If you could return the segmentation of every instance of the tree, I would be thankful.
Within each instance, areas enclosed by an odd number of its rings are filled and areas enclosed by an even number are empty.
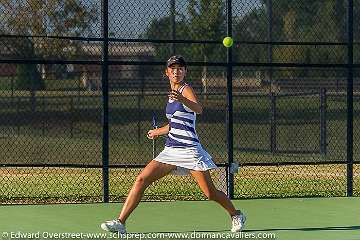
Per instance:
[[[188,22],[188,30],[189,38],[193,40],[222,40],[226,33],[226,15],[224,9],[225,8],[223,0],[190,0],[188,7],[188,13],[189,17]],[[205,44],[201,45],[199,44],[195,44],[188,48],[188,51],[191,55],[191,59],[198,60],[215,60],[224,59],[226,52],[222,46],[223,45]]]
[[[250,12],[244,16],[240,18],[234,20],[234,24],[233,31],[234,39],[238,41],[267,41],[267,17],[266,13],[265,8],[260,8]],[[235,47],[236,51],[233,51],[233,57],[235,61],[244,62],[267,62],[267,55],[266,46],[252,45],[237,45],[233,47]]]
[[[342,42],[346,41],[346,1],[338,0],[330,0],[326,1],[318,0],[311,1],[303,0],[294,1],[282,0],[272,0],[272,19],[273,25],[272,29],[273,41],[298,42]],[[273,45],[273,62],[318,63],[343,63],[346,59],[346,51],[345,47],[331,46]],[[262,7],[254,9],[234,22],[235,38],[250,41],[267,40],[268,11],[267,11],[269,0],[262,0]],[[250,50],[239,49],[239,55],[235,55],[237,60],[254,62],[261,61],[266,61],[267,55],[266,49],[258,45]],[[355,7],[360,5],[360,0],[356,0],[354,4],[354,40],[358,39],[356,32],[356,24],[357,20],[356,16],[360,16],[360,8]],[[288,71],[288,77],[308,74],[307,69],[300,71]]]
[[[91,27],[98,17],[98,13],[94,4],[84,6],[80,0],[29,0],[25,1],[7,0],[0,0],[0,7],[1,11],[0,16],[1,21],[0,26],[0,34],[19,35],[23,37],[6,38],[2,40],[2,44],[7,47],[8,53],[14,57],[25,59],[30,59],[35,58],[44,59],[48,58],[55,59],[59,59],[70,58],[80,51],[79,41],[73,41],[61,39],[52,39],[44,37],[46,36],[81,36],[91,31]],[[26,67],[30,74],[35,74],[29,78],[33,81],[42,81],[35,65],[30,65],[33,67]],[[19,82],[18,86],[44,86],[43,83],[28,84]],[[20,78],[19,81],[26,81],[26,78]],[[23,73],[24,69],[18,71]]]
[[[139,36],[142,38],[162,40],[167,40],[171,39],[171,16],[167,16],[159,19],[154,19],[143,35]],[[162,61],[170,56],[171,53],[169,43],[165,46],[162,44],[155,44],[154,47],[155,47],[156,57],[158,60]],[[186,24],[184,20],[183,15],[177,14],[182,19],[177,21],[176,22],[176,35],[183,37],[187,35]],[[178,48],[178,52],[182,52],[183,47],[179,46]],[[161,31],[158,30],[161,29]]]
[[[358,23],[360,22],[360,0],[355,0],[354,3],[354,42],[360,42],[360,27]],[[354,62],[356,63],[360,63],[360,47],[355,47],[354,50]],[[356,73],[359,78],[360,76],[360,71],[355,71],[355,75]]]
[[[303,42],[342,42],[346,41],[346,3],[341,0],[327,0],[329,1],[315,0],[310,2],[306,0],[300,0],[293,3],[286,0],[273,1],[273,20],[276,33],[274,41]],[[274,57],[279,61],[296,62],[310,62],[315,63],[344,62],[344,52],[341,48],[333,46],[322,47],[306,46],[299,46],[289,45],[284,47],[276,46],[273,50],[277,52]],[[263,0],[264,4],[268,4],[268,0]]]
[[[176,12],[176,39],[195,40],[222,40],[225,35],[225,19],[224,2],[221,0],[189,0],[186,11],[180,12]],[[178,44],[176,47],[176,53],[182,55],[187,59],[191,61],[225,61],[226,52],[222,44]],[[158,39],[167,40],[171,39],[171,16],[167,16],[162,18],[153,20],[142,37],[150,39]],[[163,61],[168,58],[171,53],[169,45],[161,44],[154,44],[157,59]],[[198,71],[194,69],[190,71],[187,77],[200,82],[200,77],[205,76],[207,70],[204,66],[202,70]]]
[[[225,19],[224,4],[222,0],[189,0],[186,12],[175,12],[178,19],[176,22],[176,33],[177,39],[206,40],[222,40],[225,34]],[[182,54],[187,58],[193,60],[216,59],[220,59],[226,55],[224,49],[220,44],[216,46],[213,44],[199,44],[187,45],[179,44],[176,48],[177,52]],[[150,39],[171,39],[171,30],[170,15],[162,18],[153,20],[143,36]],[[162,45],[155,45],[156,54],[159,59],[166,59],[170,53],[169,48],[166,48]]]
[[[16,89],[21,90],[28,90],[33,91],[45,89],[44,83],[45,82],[41,81],[41,77],[39,71],[37,71],[37,69],[36,65],[32,64],[21,64],[17,66],[17,70],[16,75],[17,73],[16,86],[15,84]]]

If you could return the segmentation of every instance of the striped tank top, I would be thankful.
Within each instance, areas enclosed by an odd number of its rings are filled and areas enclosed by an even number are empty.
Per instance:
[[[195,130],[196,113],[194,112],[179,101],[171,100],[169,98],[166,108],[166,116],[169,121],[169,132],[166,141],[165,146],[170,147],[182,148],[193,147],[200,145],[198,137]],[[179,88],[180,94],[188,84],[185,84]]]

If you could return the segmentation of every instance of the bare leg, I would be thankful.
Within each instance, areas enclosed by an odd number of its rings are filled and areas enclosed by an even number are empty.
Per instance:
[[[120,213],[119,218],[120,222],[124,224],[129,216],[132,212],[138,205],[142,197],[145,190],[150,184],[159,179],[165,176],[169,173],[176,168],[175,166],[162,163],[152,160],[142,171],[137,177],[135,182],[132,187],[128,195]]]
[[[218,203],[224,208],[225,208],[230,215],[230,216],[234,216],[237,212],[234,206],[228,197],[221,191],[217,190],[213,183],[213,182],[209,173],[209,171],[191,171],[192,176],[194,177],[198,184],[201,189],[210,201],[211,200],[212,200]]]

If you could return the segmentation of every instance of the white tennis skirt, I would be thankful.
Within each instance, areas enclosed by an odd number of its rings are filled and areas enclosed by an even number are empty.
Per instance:
[[[176,166],[178,168],[171,173],[178,175],[185,175],[189,173],[189,170],[201,171],[205,171],[217,168],[217,167],[213,161],[211,156],[203,149],[201,145],[196,147],[184,148],[179,148],[169,147],[165,146],[164,150],[161,152],[159,154],[154,160],[164,163]]]

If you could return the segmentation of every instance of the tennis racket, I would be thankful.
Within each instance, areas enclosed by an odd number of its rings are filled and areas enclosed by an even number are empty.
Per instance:
[[[152,145],[152,155],[153,159],[155,158],[156,150],[156,142],[155,138],[151,139],[153,140]],[[153,129],[157,129],[158,128],[155,114],[154,113],[153,111],[152,119],[152,123]]]

